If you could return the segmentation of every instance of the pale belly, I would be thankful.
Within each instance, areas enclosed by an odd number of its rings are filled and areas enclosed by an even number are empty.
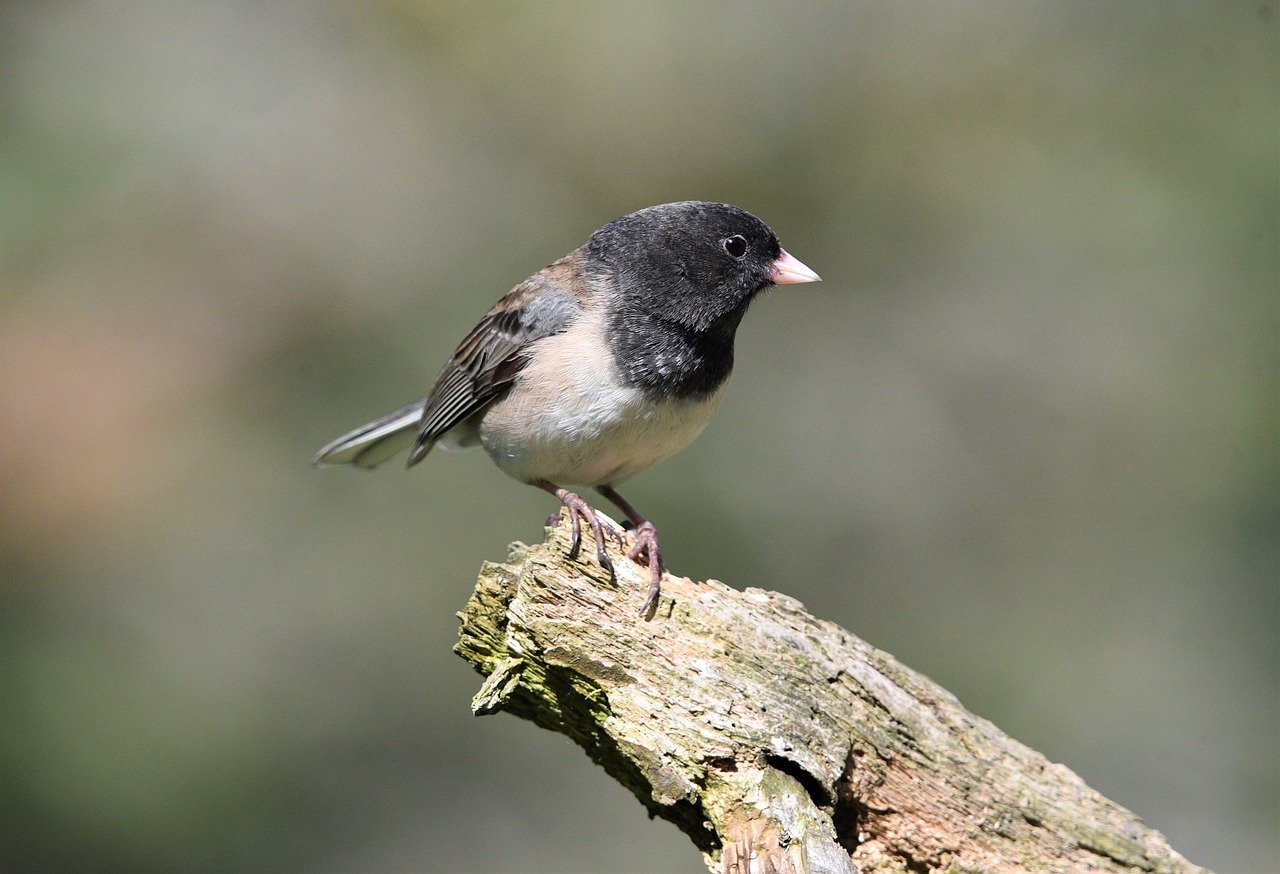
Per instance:
[[[609,358],[586,350],[581,354],[539,356],[546,368],[530,363],[509,394],[483,414],[475,424],[481,444],[504,473],[524,482],[547,480],[558,485],[588,486],[621,483],[685,447],[702,432],[718,405],[724,386],[702,401],[647,401],[639,390],[622,384],[612,366],[601,367],[599,362]]]

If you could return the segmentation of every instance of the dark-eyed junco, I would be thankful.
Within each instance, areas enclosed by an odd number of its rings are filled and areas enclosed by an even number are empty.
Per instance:
[[[437,445],[463,449],[481,444],[504,473],[557,496],[573,523],[571,558],[579,553],[582,518],[593,530],[599,564],[613,571],[605,546],[605,529],[592,506],[567,486],[591,486],[622,510],[635,528],[628,558],[647,560],[651,583],[640,614],[647,615],[658,597],[663,565],[655,527],[618,494],[614,487],[683,448],[702,431],[719,402],[732,368],[736,328],[755,295],[770,285],[816,282],[819,275],[781,248],[774,232],[754,215],[728,204],[692,201],[653,206],[617,219],[593,233],[586,244],[531,276],[498,301],[457,348],[427,397],[397,409],[336,439],[317,454],[315,462],[373,468],[407,447],[411,466]]]

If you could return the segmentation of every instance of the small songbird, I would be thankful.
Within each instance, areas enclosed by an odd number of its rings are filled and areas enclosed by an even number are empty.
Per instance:
[[[384,415],[334,440],[315,456],[315,464],[349,464],[371,469],[408,447],[408,466],[417,463],[435,446],[466,449],[480,444],[504,473],[553,494],[568,512],[572,528],[570,558],[578,557],[583,518],[593,530],[599,564],[614,573],[606,548],[605,529],[622,544],[622,537],[571,487],[591,486],[620,509],[634,527],[628,559],[647,562],[651,585],[639,612],[647,616],[657,603],[663,566],[656,530],[614,487],[682,449],[703,430],[719,401],[733,366],[735,332],[753,297],[770,285],[814,282],[820,276],[782,249],[772,229],[749,212],[724,203],[689,201],[649,207],[611,222],[592,233],[586,244],[529,277],[500,299],[458,347],[426,397]]]

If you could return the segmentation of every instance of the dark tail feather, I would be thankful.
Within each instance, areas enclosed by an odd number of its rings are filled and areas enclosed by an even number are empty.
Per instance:
[[[373,469],[390,458],[413,445],[426,399],[424,398],[399,408],[357,428],[333,441],[320,450],[312,461],[316,465],[350,464],[367,469]]]

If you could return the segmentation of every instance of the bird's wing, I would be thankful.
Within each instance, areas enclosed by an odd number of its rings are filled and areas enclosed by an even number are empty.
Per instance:
[[[526,349],[535,341],[564,331],[582,310],[581,296],[569,285],[576,275],[570,256],[531,276],[501,299],[459,345],[427,397],[408,462],[410,466],[422,459],[441,436],[493,402],[514,379],[527,363]]]

